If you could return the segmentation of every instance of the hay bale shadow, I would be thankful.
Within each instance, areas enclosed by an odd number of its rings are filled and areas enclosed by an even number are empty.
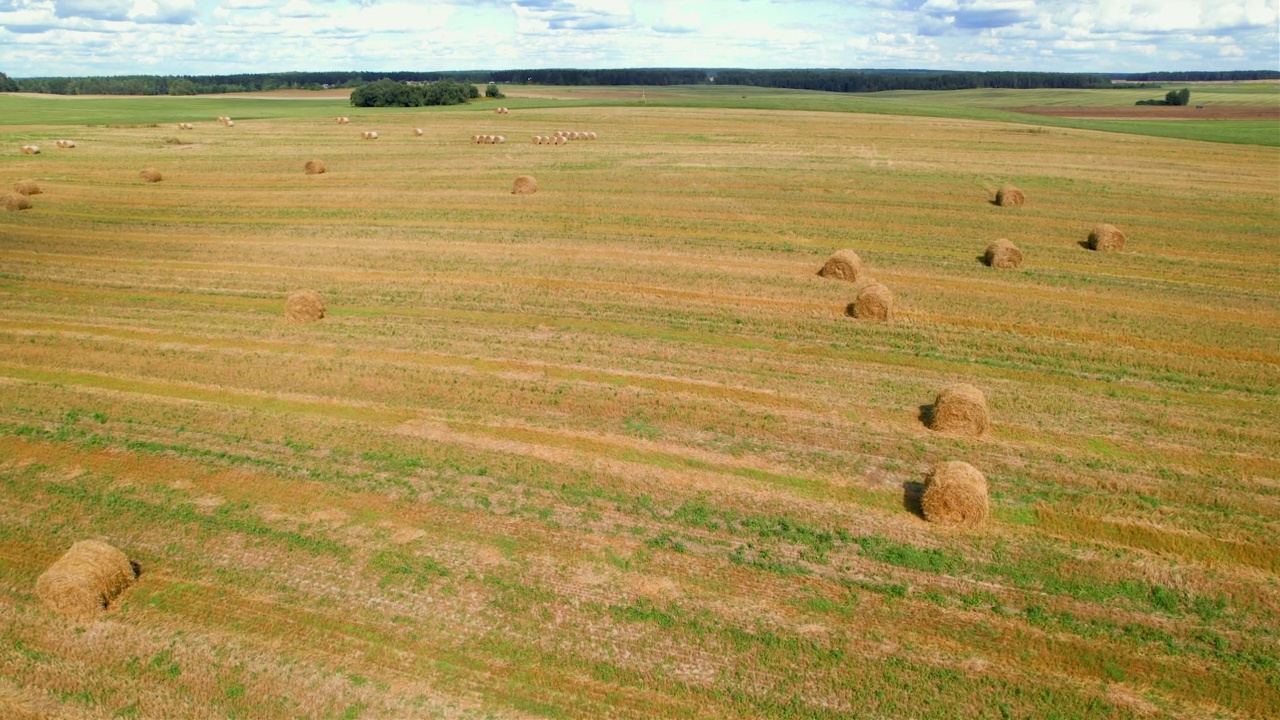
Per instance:
[[[935,408],[934,404],[931,403],[918,406],[918,420],[927,428],[932,426]]]
[[[1000,202],[994,199],[991,199],[987,202],[991,205],[996,206],[1000,206]]]
[[[921,502],[925,487],[924,483],[916,481],[903,481],[903,506],[905,510],[924,520],[922,502]]]
[[[143,571],[141,564],[138,562],[130,559],[130,565],[132,568],[135,579],[141,576]]]
[[[1082,240],[1077,242],[1077,245],[1086,250],[1092,250],[1088,240]]]
[[[990,267],[990,263],[985,253],[980,255],[976,256],[976,260],[982,265]]]

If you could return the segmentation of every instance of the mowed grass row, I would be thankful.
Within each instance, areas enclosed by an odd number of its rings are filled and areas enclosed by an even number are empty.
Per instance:
[[[0,368],[4,605],[15,620],[0,652],[14,707],[182,716],[794,716],[1008,714],[1014,716],[1263,715],[1276,701],[1276,432],[1267,418],[1277,384],[1276,268],[1265,260],[1276,223],[1273,150],[934,119],[617,107],[531,110],[499,118],[472,110],[379,113],[376,143],[318,118],[237,122],[236,129],[84,128],[77,150],[4,162],[3,172],[43,182],[35,210],[0,217]],[[33,578],[72,541],[100,535],[136,556],[145,572],[117,611],[79,634],[33,602]],[[903,504],[932,461],[969,459],[992,480],[994,520],[979,534],[936,530]],[[828,252],[851,246],[901,301],[897,323],[867,326],[841,314],[854,288],[812,276]],[[997,422],[990,438],[963,441],[929,434],[917,416],[941,386],[960,379],[984,387]],[[283,294],[305,285],[323,293],[331,315],[317,326],[283,326]],[[1126,253],[1098,256],[1076,245],[1098,219],[1118,223],[1131,237]],[[975,260],[994,237],[1010,237],[1029,254],[1023,270],[997,274]],[[594,129],[602,140],[554,149],[527,144],[529,134]],[[1026,189],[1030,203],[1016,212],[986,202],[1006,180]],[[512,177],[536,174],[538,195],[510,196]],[[158,166],[168,179],[151,187],[135,180],[139,167]],[[505,132],[507,146],[471,146],[477,132]],[[327,175],[303,176],[308,157],[325,159]]]

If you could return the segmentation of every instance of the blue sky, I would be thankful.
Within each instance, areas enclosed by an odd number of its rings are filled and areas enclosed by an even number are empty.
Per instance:
[[[298,70],[425,70],[551,67],[852,67],[1131,72],[1153,70],[1280,69],[1280,0],[725,0],[644,2],[639,0],[455,0],[448,2],[393,0],[0,0],[0,70],[14,76],[112,74],[201,74]]]

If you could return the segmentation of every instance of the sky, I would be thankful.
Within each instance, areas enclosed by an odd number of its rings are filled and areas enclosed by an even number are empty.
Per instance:
[[[1134,72],[1165,70],[1280,69],[1280,0],[683,0],[451,0],[447,2],[395,0],[0,0],[0,71],[15,77],[141,74],[211,74],[319,70],[439,70],[568,67],[734,67],[757,68],[815,67]]]

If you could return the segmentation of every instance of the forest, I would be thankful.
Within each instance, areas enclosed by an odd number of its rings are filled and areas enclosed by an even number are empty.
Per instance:
[[[1280,71],[1156,72],[1132,74],[1024,72],[966,72],[912,69],[898,70],[868,69],[798,69],[776,70],[670,68],[597,69],[553,68],[427,72],[409,71],[386,72],[350,71],[257,73],[218,75],[150,75],[11,78],[0,72],[0,92],[23,92],[68,95],[185,95],[342,87],[358,88],[380,79],[409,83],[431,83],[442,80],[481,84],[600,85],[691,85],[696,84],[741,85],[854,93],[896,90],[945,90],[987,88],[1026,89],[1053,88],[1097,88],[1116,87],[1113,81],[1152,83],[1208,81],[1238,81],[1280,79]]]

